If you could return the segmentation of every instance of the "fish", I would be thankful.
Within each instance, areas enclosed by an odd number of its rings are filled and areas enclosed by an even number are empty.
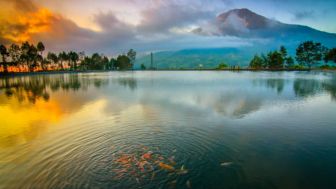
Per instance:
[[[191,184],[190,180],[187,180],[186,182],[186,186],[189,188],[191,188]]]
[[[144,166],[149,163],[146,161],[141,161],[139,162],[138,163],[138,167],[142,172],[145,171]]]
[[[177,170],[177,174],[180,175],[187,174],[188,172],[187,168],[186,170],[184,165],[183,164],[179,170]]]
[[[172,166],[161,162],[159,162],[159,166],[163,169],[170,171],[174,171],[176,169]]]
[[[179,175],[183,175],[188,173],[188,170],[184,169],[185,170],[178,170],[176,173]]]
[[[219,165],[222,165],[220,166],[227,167],[233,164],[233,162],[224,162]]]
[[[151,159],[151,153],[146,153],[142,155],[142,158],[145,159]]]

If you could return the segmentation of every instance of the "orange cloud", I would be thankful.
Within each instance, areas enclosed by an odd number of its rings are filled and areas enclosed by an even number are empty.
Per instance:
[[[53,18],[54,19],[55,15],[52,14],[48,9],[42,8],[35,12],[30,12],[23,14],[17,16],[16,20],[12,21],[11,25],[7,23],[8,27],[4,28],[12,31],[3,31],[4,33],[2,37],[10,41],[17,42],[15,43],[20,43],[26,41],[32,41],[32,36],[38,33],[51,31],[50,30]]]

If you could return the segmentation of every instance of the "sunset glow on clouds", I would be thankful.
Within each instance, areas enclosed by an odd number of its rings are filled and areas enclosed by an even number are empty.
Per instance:
[[[194,34],[192,30],[214,18],[219,14],[233,8],[248,8],[270,18],[287,23],[305,24],[329,32],[336,32],[335,23],[322,18],[334,19],[335,13],[328,8],[336,3],[332,1],[314,2],[310,0],[292,1],[287,0],[283,1],[273,0],[269,1],[263,0],[253,1],[241,0],[237,1],[229,0],[209,0],[205,1],[197,0],[149,0],[145,1],[135,0],[99,0],[95,1],[89,0],[61,0],[57,1],[47,0],[43,1],[33,0],[0,0],[0,42],[6,44],[27,41],[35,42],[42,41],[46,44],[48,50],[74,50],[79,51],[84,50],[90,53],[97,51],[109,54],[122,52],[129,48],[134,48],[140,51],[145,51],[186,48],[190,46],[199,47],[248,45],[257,39],[243,40],[234,36],[210,37],[206,39]],[[311,7],[316,8],[311,11]]]

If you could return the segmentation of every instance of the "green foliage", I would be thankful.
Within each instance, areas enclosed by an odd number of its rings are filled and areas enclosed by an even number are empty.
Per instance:
[[[220,63],[217,68],[218,70],[219,68],[219,70],[228,68],[228,65],[224,63]]]
[[[127,55],[119,55],[117,59],[112,58],[110,59],[106,56],[95,53],[90,57],[85,55],[85,52],[76,52],[72,51],[68,52],[60,52],[58,55],[52,52],[48,52],[46,57],[43,58],[42,54],[45,49],[44,43],[40,42],[35,46],[29,42],[25,42],[20,45],[13,44],[7,49],[5,45],[0,45],[1,64],[3,68],[4,72],[8,72],[8,64],[10,63],[13,65],[22,65],[25,71],[28,69],[30,72],[42,70],[63,70],[66,68],[70,67],[70,69],[75,71],[80,70],[112,70],[119,69],[121,70],[132,69],[135,61],[136,56],[136,52],[132,49],[128,51]],[[9,61],[6,60],[10,57]]]
[[[274,52],[269,52],[267,55],[267,62],[268,68],[273,69],[279,69],[283,68],[284,62],[284,58],[282,54],[283,53],[281,53],[277,51],[272,51]]]
[[[286,64],[286,67],[291,66],[294,64],[293,59],[289,56],[287,54],[287,49],[283,46],[281,46],[279,51],[275,50],[276,51],[271,51],[265,56],[263,53],[261,56],[255,55],[251,61],[249,67],[255,69],[260,69],[264,68],[273,69],[282,69],[284,68],[284,64]]]
[[[9,48],[8,52],[10,57],[11,57],[12,62],[17,64],[18,62],[19,64],[20,58],[21,50],[19,46],[15,44],[12,44]]]
[[[327,51],[326,52],[324,56],[324,61],[327,62],[331,61],[335,63],[336,63],[336,48],[333,48]]]
[[[78,54],[75,52],[71,51],[68,53],[68,57],[70,61],[72,71],[73,70],[77,70],[77,63],[79,59],[79,58]]]
[[[140,67],[141,69],[142,70],[146,70],[146,66],[143,64],[142,63]]]
[[[280,46],[280,52],[283,58],[287,57],[287,50],[284,46]]]
[[[263,54],[260,55],[262,56],[257,55],[256,54],[250,62],[249,67],[253,69],[262,69],[266,68],[271,69],[283,69],[284,67],[289,68],[293,68],[294,64],[294,61],[292,57],[290,56],[288,56],[287,49],[283,46],[281,46],[279,51],[275,50],[276,51],[270,51],[266,56]]]
[[[119,70],[124,70],[131,69],[133,66],[129,57],[125,55],[120,55],[117,57],[116,68]]]
[[[307,65],[310,69],[313,65],[322,60],[322,57],[326,49],[321,43],[311,41],[308,41],[301,43],[296,50],[296,58],[297,62],[301,65]]]
[[[59,60],[59,58],[55,53],[49,52],[47,55],[47,59],[50,60],[55,64],[57,64]]]
[[[302,65],[296,65],[298,64],[295,65],[291,68],[299,70],[304,69],[306,68]]]
[[[36,67],[38,66],[37,62],[42,60],[43,59],[41,55],[38,53],[38,49],[32,44],[29,44],[29,42],[24,42],[21,46],[21,52],[20,59],[23,63],[24,61],[28,67],[29,71],[33,72]]]
[[[127,56],[130,60],[130,62],[133,66],[134,65],[136,57],[136,52],[132,49],[130,49],[127,54]]]
[[[45,49],[45,47],[43,43],[42,42],[38,42],[37,47],[38,52],[42,53],[41,54],[42,56],[42,54]]]
[[[8,72],[8,68],[7,61],[6,62],[7,57],[9,54],[6,47],[4,45],[0,45],[0,54],[2,59],[1,64],[3,65],[4,69],[4,73],[7,73]]]
[[[261,56],[255,55],[253,59],[251,61],[249,65],[250,68],[256,69],[260,69],[264,67],[264,62],[263,58],[259,57]]]
[[[292,68],[294,65],[294,59],[293,58],[289,56],[289,57],[286,58],[285,62],[286,68]]]
[[[117,60],[113,58],[111,58],[109,62],[109,64],[111,68],[112,69],[116,69],[117,65]]]
[[[64,52],[60,52],[58,56],[58,60],[60,61],[60,67],[62,71],[64,68],[64,63],[63,65],[64,62],[69,60],[69,57],[67,53],[63,51]]]

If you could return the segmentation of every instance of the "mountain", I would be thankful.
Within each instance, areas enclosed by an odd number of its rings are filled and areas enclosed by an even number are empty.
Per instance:
[[[210,24],[212,24],[212,27],[200,27],[194,30],[193,32],[200,35],[233,36],[245,38],[256,38],[271,39],[276,41],[287,42],[301,42],[308,39],[320,41],[329,45],[333,45],[336,40],[336,34],[329,33],[320,31],[306,26],[290,24],[286,24],[281,22],[264,17],[253,12],[248,9],[234,9],[227,12],[221,14],[216,17]]]
[[[262,53],[279,48],[279,46],[284,45],[293,57],[295,54],[295,50],[299,43],[309,40],[318,41],[328,47],[333,47],[336,43],[336,34],[320,31],[307,26],[283,23],[279,21],[267,18],[261,15],[255,13],[248,9],[234,9],[218,15],[218,16],[204,25],[197,28],[192,31],[194,34],[207,37],[211,36],[215,36],[219,37],[230,36],[248,40],[262,41],[260,42],[254,42],[252,46],[248,46],[239,48],[188,49],[178,51],[162,52],[155,53],[154,56],[157,64],[159,68],[196,68],[200,64],[207,68],[214,67],[222,62],[232,65],[247,65],[254,54],[258,53]],[[139,59],[138,63],[145,63],[148,67],[150,58],[146,56]]]

